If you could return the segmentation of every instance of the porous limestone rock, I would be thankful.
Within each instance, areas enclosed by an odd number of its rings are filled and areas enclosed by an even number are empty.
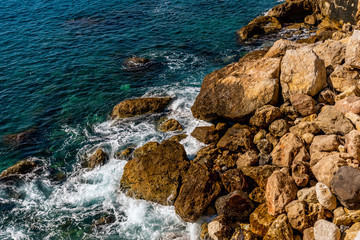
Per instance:
[[[343,65],[338,65],[330,75],[329,80],[332,86],[336,91],[343,92],[350,88],[351,87],[355,87],[359,86],[360,80],[360,76],[358,72],[354,70],[352,70],[347,67]]]
[[[316,189],[316,195],[319,203],[327,209],[329,210],[333,210],[335,209],[337,205],[337,201],[335,196],[334,195],[331,191],[329,187],[324,184],[320,182],[318,182],[315,187]]]
[[[255,113],[250,119],[249,124],[260,128],[264,128],[268,126],[275,120],[281,117],[282,114],[281,113],[280,109],[271,105],[266,105],[256,109]]]
[[[322,131],[327,135],[332,134],[344,135],[348,133],[352,130],[354,129],[354,127],[350,120],[349,120],[339,111],[334,107],[332,106],[324,106],[322,110],[319,114],[318,117],[315,121]]]
[[[314,226],[314,236],[316,240],[340,240],[341,234],[340,229],[334,224],[328,221],[321,219],[317,221]]]
[[[316,113],[315,100],[311,97],[307,95],[303,94],[295,94],[290,96],[290,101],[292,105],[303,117]]]
[[[304,145],[295,135],[291,133],[288,133],[282,137],[279,142],[275,147],[271,154],[273,161],[272,161],[274,165],[281,167],[288,167],[288,169],[291,165],[293,160],[300,150]]]
[[[356,69],[360,69],[360,30],[354,30],[354,31],[347,44],[345,57],[346,59],[345,64],[351,66],[351,67]]]
[[[313,48],[313,50],[318,56],[320,58],[324,60],[325,66],[326,68],[331,66],[331,67],[335,68],[337,66],[342,64],[345,58],[345,54],[346,46],[345,44],[339,41],[330,40],[326,40],[325,42],[319,44]]]
[[[286,215],[287,214],[282,214],[277,217],[273,223],[272,223],[263,239],[266,240],[294,240],[293,231]]]

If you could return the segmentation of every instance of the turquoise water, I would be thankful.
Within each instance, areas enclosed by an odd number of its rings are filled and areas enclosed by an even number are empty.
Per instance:
[[[6,0],[0,4],[0,137],[30,129],[37,129],[27,144],[17,146],[5,144],[0,145],[0,172],[20,160],[30,157],[42,163],[42,169],[24,182],[13,185],[0,184],[0,239],[159,239],[167,233],[181,234],[196,239],[199,224],[187,224],[177,218],[172,207],[163,207],[143,201],[129,199],[117,190],[125,161],[113,158],[115,153],[129,146],[140,146],[150,140],[161,141],[170,137],[175,133],[160,133],[157,129],[158,120],[165,114],[159,114],[115,122],[108,118],[114,105],[124,99],[145,96],[158,96],[169,95],[176,98],[165,113],[178,120],[184,127],[184,133],[190,133],[195,126],[205,123],[192,118],[190,108],[199,90],[203,76],[236,60],[248,51],[259,46],[238,44],[235,32],[256,16],[260,15],[279,2],[275,0],[257,1],[212,1],[198,0],[148,1],[140,0],[84,1]],[[104,148],[110,155],[109,163],[90,172],[80,168],[81,161],[99,147]],[[158,64],[148,71],[129,72],[123,69],[122,62],[125,58],[133,55],[154,59]],[[92,222],[105,214],[115,216],[115,222],[99,228],[92,228]],[[189,137],[182,142],[191,158],[202,145]],[[67,178],[60,182],[53,180],[53,175],[64,173]]]

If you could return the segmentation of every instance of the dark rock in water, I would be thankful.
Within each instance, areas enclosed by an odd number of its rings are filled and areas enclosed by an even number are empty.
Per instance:
[[[159,112],[162,112],[168,105],[172,99],[173,98],[167,97],[161,97],[157,98],[156,97],[152,98],[145,98],[131,99],[125,100],[116,105],[113,109],[111,116],[113,119],[118,118],[124,118],[131,117],[144,114]]]
[[[237,152],[241,151],[245,152],[246,151],[254,148],[252,140],[253,140],[253,135],[254,135],[251,128],[245,125],[235,124],[233,127],[229,128],[227,132],[224,135],[219,141],[217,144],[217,148],[227,149],[231,151]]]
[[[256,18],[247,25],[242,28],[237,33],[242,40],[246,40],[252,37],[262,35],[278,32],[282,27],[278,20],[276,18],[267,16],[261,16]]]
[[[133,147],[129,147],[124,150],[115,154],[115,157],[118,159],[122,159],[129,160],[131,158],[132,154],[133,153],[135,149]]]
[[[137,71],[147,69],[155,64],[155,63],[153,60],[145,58],[135,57],[135,56],[133,57],[129,57],[124,60],[122,64],[125,69],[129,71]]]
[[[183,183],[180,189],[179,194],[175,202],[175,210],[178,215],[185,221],[190,222],[195,222],[202,215],[205,210],[218,196],[222,190],[221,185],[216,174],[210,169],[203,165],[195,164],[191,164],[190,168],[186,174],[183,178]]]
[[[344,166],[339,169],[334,176],[331,182],[331,187],[333,191],[342,205],[351,210],[360,209],[360,170],[353,168],[349,166]]]
[[[184,148],[181,144],[167,140],[156,147],[149,153],[130,160],[125,166],[120,185],[121,190],[125,191],[128,196],[155,202],[164,205],[172,205],[177,197],[181,182],[182,177],[185,173],[189,165],[189,161]]]
[[[183,129],[183,128],[179,122],[177,120],[173,119],[170,119],[166,121],[160,125],[160,131],[164,132],[175,131],[182,131]]]
[[[98,227],[104,225],[110,224],[115,222],[116,220],[115,216],[113,215],[109,215],[107,214],[101,217],[97,220],[93,222],[92,226],[94,227]]]
[[[254,207],[254,206],[248,196],[245,192],[239,191],[238,190],[228,194],[217,199],[215,204],[218,215],[224,215],[228,218],[237,221],[246,221],[248,218]]]
[[[179,142],[187,137],[189,135],[183,134],[179,134],[181,135],[176,135],[170,138],[169,141],[172,141]]]
[[[191,132],[191,136],[197,139],[197,140],[206,144],[213,144],[217,143],[226,130],[226,124],[222,123],[220,123],[215,126],[214,125],[210,126],[196,127],[192,133]]]
[[[54,181],[52,182],[60,183],[65,181],[67,176],[66,175],[65,173],[61,172],[57,172],[50,175],[50,180]]]
[[[38,128],[36,126],[25,131],[13,134],[5,135],[3,138],[3,142],[7,145],[14,147],[19,147],[25,145],[30,145],[35,143],[35,141],[34,139],[36,136]]]
[[[149,142],[147,143],[141,147],[135,150],[133,154],[135,156],[133,157],[138,157],[146,155],[157,149],[157,148],[159,144],[158,142]]]
[[[101,149],[97,149],[95,153],[92,155],[90,157],[87,161],[82,164],[82,166],[87,168],[92,169],[98,166],[101,166],[105,164],[108,159],[108,156],[106,152],[105,152]]]
[[[31,172],[39,165],[35,162],[30,160],[23,160],[10,167],[4,171],[0,174],[0,179],[14,175],[23,175]]]

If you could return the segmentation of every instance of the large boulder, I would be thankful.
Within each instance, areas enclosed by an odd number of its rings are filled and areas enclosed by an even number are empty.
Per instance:
[[[329,77],[329,81],[332,86],[336,91],[343,92],[350,88],[351,87],[355,87],[359,86],[360,78],[360,76],[358,72],[354,70],[349,69],[349,67],[342,65],[338,65],[330,75]]]
[[[179,194],[174,204],[176,213],[185,221],[190,222],[195,222],[202,215],[205,210],[218,196],[222,190],[221,184],[218,180],[217,175],[205,166],[197,164],[191,164],[188,171],[183,177],[182,181],[183,183],[180,189]]]
[[[335,67],[342,64],[345,58],[345,55],[346,45],[340,41],[328,40],[324,41],[326,42],[321,43],[315,47],[314,46],[313,50],[319,58],[323,59],[325,64],[325,68],[330,67],[336,68]]]
[[[276,18],[268,16],[260,16],[251,21],[249,24],[240,29],[237,33],[239,36],[241,40],[246,40],[252,37],[266,34],[273,33],[279,31],[282,27],[278,20]]]
[[[228,129],[227,131],[222,138],[218,141],[217,146],[218,148],[225,149],[236,152],[241,151],[245,151],[249,150],[253,148],[253,134],[251,128],[245,125],[235,124],[235,125]]]
[[[180,144],[173,141],[165,141],[156,147],[153,151],[146,155],[143,155],[128,161],[124,168],[124,172],[121,180],[120,187],[128,196],[147,200],[166,205],[172,205],[177,197],[182,178],[187,170],[189,163],[184,147]]]
[[[310,0],[294,0],[292,1],[287,1],[281,4],[276,6],[273,8],[268,12],[268,16],[276,17],[280,22],[292,22],[303,21],[305,17],[313,13],[315,6]]]
[[[351,67],[356,69],[360,69],[360,30],[354,30],[354,31],[347,44],[346,51],[346,56],[345,54],[346,59],[345,64],[351,66]],[[358,2],[354,0],[353,0],[351,1]]]
[[[217,143],[226,130],[226,124],[220,123],[219,122],[216,126],[212,125],[210,126],[206,126],[196,127],[192,133],[191,132],[191,136],[197,139],[197,140],[206,144],[212,144]]]
[[[125,100],[116,105],[113,109],[111,116],[113,119],[118,118],[122,118],[131,117],[135,116],[149,113],[160,112],[164,110],[168,105],[172,99],[169,97],[161,97],[157,98],[156,97],[152,98],[145,98],[131,99]]]
[[[90,156],[88,160],[84,163],[84,167],[91,169],[95,168],[95,167],[104,165],[108,159],[109,158],[107,154],[103,149],[100,148],[96,150],[95,153]]]
[[[345,23],[349,22],[353,24],[357,23],[356,22],[356,18],[358,7],[358,1],[356,0],[322,0],[318,1],[319,5],[319,9],[323,15],[328,17],[336,21],[340,22],[345,22]]]
[[[23,160],[10,167],[3,171],[0,175],[0,179],[7,177],[14,176],[18,176],[26,174],[33,171],[38,165],[36,162],[29,160]]]
[[[289,168],[291,166],[292,162],[298,153],[299,153],[300,149],[304,147],[304,145],[295,135],[291,133],[287,133],[287,134],[283,136],[280,140],[280,141],[275,147],[271,154],[273,160],[272,163],[277,166],[282,167],[287,167]]]
[[[317,56],[310,47],[304,47],[294,50],[288,50],[285,55],[282,61],[281,66],[281,72],[280,81],[282,89],[282,94],[284,99],[287,100],[291,95],[296,94],[304,94],[314,96],[320,92],[326,85],[326,72],[325,68],[324,61]]]
[[[317,124],[324,133],[328,135],[331,134],[345,135],[354,129],[354,127],[350,120],[346,118],[343,114],[334,107],[332,106],[324,106],[321,112],[320,112],[316,121]]]
[[[334,176],[331,182],[332,189],[340,202],[344,206],[349,209],[360,209],[360,170],[353,168],[349,166],[344,166],[339,169]]]
[[[262,58],[265,53],[264,51],[259,52],[257,51],[247,55],[238,62],[227,66],[206,76],[202,84],[200,92],[194,104],[191,109],[194,116],[204,120],[214,120],[224,118],[237,121],[255,112],[256,109],[267,104],[275,105],[279,99],[279,81],[280,59],[274,58]]]

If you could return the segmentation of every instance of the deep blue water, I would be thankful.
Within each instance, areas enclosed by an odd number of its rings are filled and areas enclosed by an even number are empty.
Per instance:
[[[202,80],[205,75],[234,61],[256,46],[238,44],[235,32],[254,18],[277,4],[276,0],[255,1],[235,0],[212,1],[206,0],[193,1],[189,0],[157,1],[134,0],[88,1],[5,0],[0,3],[0,137],[34,128],[36,132],[26,145],[16,146],[5,144],[0,145],[0,172],[20,160],[27,158],[32,158],[42,163],[43,171],[29,178],[26,183],[14,186],[0,185],[0,239],[149,239],[160,238],[163,233],[174,232],[196,237],[198,225],[186,224],[176,217],[171,207],[163,207],[125,197],[117,189],[125,161],[112,158],[116,152],[130,145],[139,146],[150,140],[162,141],[173,134],[157,132],[157,121],[163,115],[149,116],[113,123],[108,117],[114,105],[124,99],[145,96],[171,95],[176,98],[166,113],[184,125],[184,133],[190,133],[196,125],[205,123],[193,119],[189,110],[200,88]],[[84,156],[91,154],[98,146],[106,149],[110,156],[109,164],[91,171],[86,171],[78,167]],[[160,64],[148,71],[129,72],[123,69],[122,63],[125,58],[133,55],[153,59]],[[116,222],[99,229],[91,229],[91,223],[105,213],[116,216]],[[202,145],[189,137],[182,142],[191,157]],[[59,172],[64,173],[67,178],[61,183],[52,181],[52,175]]]

